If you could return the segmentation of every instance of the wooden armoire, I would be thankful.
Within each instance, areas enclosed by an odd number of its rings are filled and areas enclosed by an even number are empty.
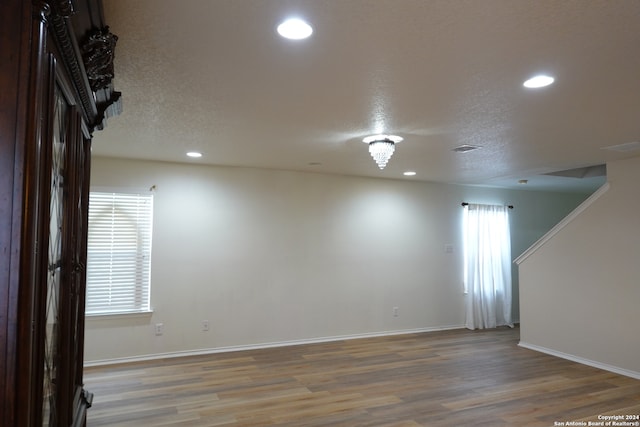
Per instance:
[[[94,132],[103,128],[107,118],[120,112],[120,94],[113,89],[113,69],[114,47],[117,40],[104,21],[102,3],[98,0],[1,0],[0,5],[0,423],[3,427],[64,426],[80,426],[86,424],[86,415],[92,396],[83,386],[83,360],[86,246],[91,139]]]

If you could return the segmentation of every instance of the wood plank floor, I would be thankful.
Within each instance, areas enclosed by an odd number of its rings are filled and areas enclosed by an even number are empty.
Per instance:
[[[85,369],[86,388],[95,395],[88,419],[88,427],[109,426],[127,427],[154,426],[366,426],[552,426],[573,421],[598,421],[598,415],[640,415],[640,381],[518,347],[519,329],[501,329],[485,331],[458,330],[354,340],[170,359],[148,362]]]

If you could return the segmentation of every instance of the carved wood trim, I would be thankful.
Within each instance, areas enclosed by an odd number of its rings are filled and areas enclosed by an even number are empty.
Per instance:
[[[67,18],[71,16],[75,12],[73,6],[72,0],[57,0],[52,2],[52,6],[56,12],[59,16]]]
[[[87,123],[93,128],[93,124],[97,113],[97,109],[93,100],[87,80],[85,76],[83,64],[79,61],[74,44],[74,39],[68,25],[68,18],[60,15],[54,11],[50,18],[53,34],[59,47],[63,61],[69,73],[80,99],[82,108],[83,115]]]
[[[83,43],[81,48],[85,67],[91,88],[94,92],[106,87],[112,82],[114,75],[114,53],[115,47],[118,37],[110,32],[108,26],[101,29],[94,29],[87,37]]]
[[[97,130],[101,130],[104,128],[104,124],[108,118],[121,114],[122,110],[122,103],[121,92],[115,91],[111,91],[111,97],[105,102],[98,104],[99,111],[95,127]]]
[[[114,76],[114,51],[118,37],[110,32],[108,26],[92,29],[82,43],[81,48],[73,32],[70,20],[74,13],[72,0],[50,0],[45,2],[49,7],[51,12],[47,18],[62,57],[62,61],[68,71],[78,95],[84,120],[88,124],[90,133],[97,129],[103,129],[104,121],[110,116],[109,112],[119,112],[120,92],[114,92],[110,86]],[[96,102],[95,92],[105,90],[110,96],[103,102]],[[114,103],[116,108],[110,108]]]

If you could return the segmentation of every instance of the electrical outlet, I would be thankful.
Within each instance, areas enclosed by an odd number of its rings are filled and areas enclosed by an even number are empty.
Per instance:
[[[209,331],[210,327],[209,321],[207,320],[203,320],[201,324],[201,330],[204,331]]]
[[[393,315],[394,317],[398,317],[399,315],[399,307],[393,307]]]
[[[155,334],[156,336],[160,336],[163,335],[164,329],[164,324],[162,323],[156,323],[155,326]]]

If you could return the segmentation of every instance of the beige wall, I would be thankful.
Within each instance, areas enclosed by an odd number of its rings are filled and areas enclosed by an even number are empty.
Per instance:
[[[592,364],[640,378],[640,337],[638,316],[640,304],[640,199],[637,185],[640,181],[640,158],[607,164],[609,189],[605,192],[537,250],[524,254],[519,266],[520,271],[521,339],[522,345]]]
[[[461,327],[464,321],[464,295],[462,291],[461,201],[516,205],[512,215],[513,252],[516,256],[581,202],[588,195],[514,191],[424,183],[407,180],[375,179],[256,169],[214,167],[95,158],[92,167],[92,187],[144,189],[156,185],[152,263],[152,315],[109,318],[88,318],[86,332],[86,362],[90,362],[274,344],[420,330]],[[164,335],[155,336],[153,324],[164,323]],[[210,322],[210,332],[201,332],[202,319]],[[446,253],[444,245],[453,245],[454,253]],[[399,316],[393,317],[393,307],[399,307]]]

